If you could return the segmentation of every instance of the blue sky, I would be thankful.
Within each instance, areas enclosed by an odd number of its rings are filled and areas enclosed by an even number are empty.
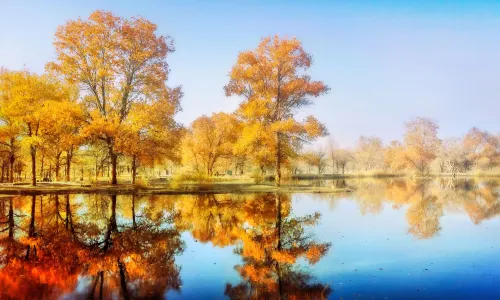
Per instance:
[[[176,51],[168,58],[171,69],[169,85],[182,85],[185,94],[178,120],[187,125],[200,115],[218,111],[232,111],[238,106],[239,98],[225,98],[223,88],[239,51],[255,48],[262,37],[277,34],[301,39],[304,48],[314,56],[314,65],[309,71],[314,80],[322,80],[331,87],[330,93],[317,99],[316,105],[299,113],[304,116],[312,113],[325,123],[335,140],[342,146],[352,146],[360,135],[378,135],[386,142],[402,138],[404,122],[415,116],[427,116],[440,121],[440,137],[462,136],[473,125],[496,133],[500,131],[499,113],[500,93],[499,74],[500,65],[500,1],[240,1],[22,1],[0,0],[0,65],[12,69],[27,67],[33,71],[42,72],[45,64],[53,58],[53,35],[57,27],[67,20],[79,17],[85,18],[95,9],[105,9],[126,17],[140,15],[159,25],[159,33],[174,37]]]

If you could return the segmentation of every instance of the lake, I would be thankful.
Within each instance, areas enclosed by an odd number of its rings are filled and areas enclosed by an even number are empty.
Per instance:
[[[500,182],[495,180],[447,179],[432,180],[368,179],[315,182],[315,184],[351,187],[354,191],[348,194],[279,194],[275,193],[202,195],[94,195],[90,194],[54,195],[0,196],[0,299],[113,299],[158,298],[181,299],[488,299],[500,299]]]

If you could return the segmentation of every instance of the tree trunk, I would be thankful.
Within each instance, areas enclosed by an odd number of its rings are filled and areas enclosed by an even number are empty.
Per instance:
[[[61,152],[59,152],[56,156],[55,167],[55,171],[56,181],[59,181],[60,165],[60,160]]]
[[[9,217],[8,222],[9,226],[9,239],[10,241],[14,240],[14,216],[13,201],[13,197],[10,197],[9,200]]]
[[[275,194],[276,214],[276,229],[277,235],[276,240],[277,238],[277,244],[276,249],[279,251],[283,250],[282,249],[282,242],[281,238],[282,236],[282,209],[281,196],[277,193]],[[283,288],[282,277],[281,271],[280,264],[277,260],[275,263],[278,277],[278,299],[282,299]]]
[[[73,150],[71,149],[67,151],[66,156],[66,181],[70,181],[71,179],[70,173],[71,169],[71,163],[73,155]]]
[[[32,180],[32,185],[35,186],[36,186],[36,181],[37,177],[36,174],[36,148],[32,146],[31,147],[30,151],[31,157],[31,162]]]
[[[40,173],[40,177],[43,178],[44,176],[43,172],[44,168],[44,156],[42,153],[41,162]]]
[[[281,149],[280,134],[278,131],[276,134],[277,145],[275,161],[275,169],[276,167],[275,174],[276,178],[275,179],[275,186],[279,187],[281,183]]]
[[[122,293],[123,298],[126,300],[130,299],[129,294],[128,296],[128,291],[126,277],[126,268],[124,264],[118,258],[117,262],[119,270],[120,278],[120,285]]]
[[[28,232],[28,236],[30,237],[34,237],[35,235],[35,219],[36,199],[36,195],[32,195],[31,204],[31,215],[29,228]]]
[[[134,231],[137,227],[135,211],[135,200],[136,196],[134,193],[132,196],[132,212],[133,226]]]
[[[14,155],[10,155],[9,160],[9,182],[12,183],[14,182],[14,167],[15,159]]]
[[[137,159],[135,155],[134,155],[132,159],[132,184],[135,184],[136,180],[137,163],[136,162]]]
[[[109,144],[109,153],[111,160],[111,169],[112,177],[111,184],[113,184],[113,185],[117,184],[117,155],[114,151],[113,146],[112,144]],[[109,166],[108,168],[108,173],[109,171]]]

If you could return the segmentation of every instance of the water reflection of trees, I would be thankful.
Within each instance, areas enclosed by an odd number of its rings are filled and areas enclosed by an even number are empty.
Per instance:
[[[375,214],[380,213],[388,203],[395,209],[406,209],[406,217],[409,227],[408,231],[417,238],[424,239],[433,237],[441,231],[440,219],[445,213],[466,212],[473,223],[478,224],[485,220],[490,219],[500,214],[500,195],[499,190],[500,182],[496,180],[480,180],[468,178],[442,178],[433,180],[375,179],[351,180],[346,183],[356,191],[347,196],[357,203],[362,214],[370,213]],[[340,199],[346,197],[346,195],[333,196],[329,195],[320,196],[332,202],[332,206]]]
[[[235,267],[242,279],[241,284],[226,286],[225,295],[231,298],[308,298],[327,297],[331,292],[329,286],[316,282],[306,266],[317,262],[327,253],[330,244],[316,242],[311,229],[319,222],[320,214],[297,217],[292,213],[290,196],[274,194],[253,195],[209,195],[170,197],[162,196],[59,195],[0,197],[0,298],[57,298],[63,296],[73,298],[162,298],[168,290],[179,290],[181,285],[179,269],[175,262],[175,256],[183,251],[185,247],[178,232],[189,231],[198,242],[210,243],[217,247],[235,246],[235,252],[242,257],[242,264]]]
[[[93,196],[88,198],[53,195],[49,196],[9,197],[0,199],[0,218],[2,226],[0,230],[0,285],[1,295],[10,298],[56,298],[64,294],[71,294],[75,297],[96,298],[142,298],[161,297],[168,289],[180,289],[179,267],[175,264],[174,257],[184,249],[178,232],[172,225],[173,217],[167,213],[155,212],[146,208],[138,210],[142,216],[137,217],[135,207],[136,197],[121,198],[120,204],[129,202],[133,209],[130,216],[118,215],[117,201],[116,196]]]
[[[320,215],[316,214],[300,217],[294,216],[291,211],[291,201],[290,196],[277,194],[259,194],[255,195],[214,195],[186,196],[176,202],[178,214],[176,220],[177,227],[190,231],[197,240],[204,243],[211,243],[215,246],[221,247],[232,245],[236,246],[235,252],[242,257],[243,264],[235,267],[243,281],[236,285],[227,284],[225,292],[226,297],[237,299],[252,299],[269,298],[273,299],[288,298],[317,298],[326,297],[332,292],[328,286],[314,281],[314,277],[303,267],[298,262],[301,258],[309,264],[313,264],[320,260],[328,251],[330,244],[315,241],[310,229],[319,222]]]
[[[326,298],[331,292],[330,286],[315,282],[313,276],[304,269],[298,266],[297,261],[303,257],[310,265],[318,262],[328,251],[330,244],[317,242],[307,228],[316,225],[320,217],[318,213],[301,217],[294,217],[290,211],[290,196],[277,194],[275,195],[264,195],[245,203],[245,211],[247,220],[252,220],[249,227],[242,230],[241,235],[241,243],[235,252],[243,257],[243,265],[235,266],[244,281],[235,286],[227,284],[225,294],[231,298],[240,299],[287,299],[291,298],[300,299],[319,299]]]

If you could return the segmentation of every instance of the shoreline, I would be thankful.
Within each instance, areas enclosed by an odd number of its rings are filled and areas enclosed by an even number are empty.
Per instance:
[[[385,174],[380,176],[372,175],[350,174],[346,175],[330,174],[312,174],[308,175],[298,175],[293,177],[292,182],[287,182],[278,188],[271,183],[262,183],[258,184],[249,182],[233,181],[197,182],[168,184],[162,183],[145,186],[133,185],[129,183],[123,183],[115,185],[101,183],[96,185],[84,184],[76,182],[55,182],[51,183],[39,182],[36,186],[32,186],[27,183],[4,183],[0,184],[0,195],[24,195],[55,194],[127,194],[150,195],[156,194],[161,195],[201,194],[258,193],[328,193],[332,194],[345,193],[349,193],[355,190],[349,187],[319,186],[293,184],[294,181],[320,180],[373,179],[383,179],[398,178],[418,180],[426,180],[436,178],[454,178],[458,179],[469,178],[479,178],[483,179],[494,178],[500,178],[500,174],[481,175],[459,174],[440,174],[418,175]]]
[[[173,195],[190,194],[194,195],[199,194],[220,194],[257,193],[348,193],[354,191],[349,188],[338,188],[331,186],[315,187],[311,186],[285,185],[278,187],[272,185],[258,184],[225,183],[223,184],[217,183],[207,184],[199,183],[201,184],[181,184],[177,187],[173,187],[165,185],[142,187],[126,184],[94,186],[89,186],[62,184],[46,184],[34,186],[26,185],[0,185],[0,195],[29,195],[52,194],[125,194],[152,195]]]
[[[407,174],[386,174],[383,173],[379,174],[320,174],[322,175],[314,174],[309,174],[293,175],[292,178],[294,180],[332,180],[353,179],[357,179],[372,178],[376,179],[393,178],[421,179],[432,178],[474,178],[500,178],[500,174],[465,174],[467,173],[449,174],[445,173],[441,174],[420,174],[422,175],[414,174],[415,175]]]

